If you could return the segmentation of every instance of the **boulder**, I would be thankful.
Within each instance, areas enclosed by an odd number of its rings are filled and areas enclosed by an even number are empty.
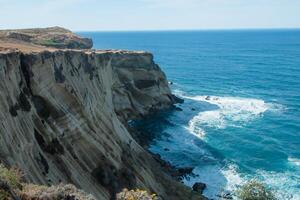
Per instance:
[[[201,194],[203,193],[203,192],[206,188],[206,184],[204,183],[198,182],[194,184],[192,188],[193,188],[193,191],[195,191]]]

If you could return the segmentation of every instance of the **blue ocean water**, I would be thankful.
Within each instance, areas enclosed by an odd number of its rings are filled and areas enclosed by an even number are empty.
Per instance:
[[[150,148],[153,152],[161,154],[163,158],[178,166],[195,166],[194,172],[197,176],[188,177],[183,181],[190,186],[197,181],[205,182],[208,186],[204,194],[213,199],[218,199],[217,195],[223,192],[234,190],[248,180],[255,178],[265,183],[273,189],[279,199],[300,199],[300,30],[236,30],[232,31],[191,31],[139,32],[85,32],[80,34],[94,39],[94,48],[107,49],[145,50],[153,53],[156,61],[166,73],[169,80],[173,82],[172,89],[174,93],[184,98],[186,102],[179,106],[184,110],[170,113],[154,124],[150,122],[144,126],[158,132],[160,136],[155,139]]]

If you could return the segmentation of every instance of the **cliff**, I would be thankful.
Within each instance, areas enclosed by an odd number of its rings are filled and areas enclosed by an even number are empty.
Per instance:
[[[14,43],[30,43],[36,45],[40,45],[48,47],[61,48],[61,49],[65,48],[74,49],[88,49],[92,48],[93,44],[92,40],[88,38],[83,38],[74,34],[70,31],[66,29],[59,27],[52,27],[48,28],[29,29],[9,30],[0,30],[0,41],[3,40],[7,42]]]
[[[154,62],[152,54],[144,52],[83,50],[58,49],[17,43],[11,49],[6,42],[2,47],[0,41],[0,117],[1,121],[0,138],[0,161],[9,166],[17,166],[24,172],[26,180],[33,183],[49,185],[61,183],[71,183],[100,199],[113,199],[116,193],[125,188],[140,188],[159,195],[165,199],[203,199],[188,188],[177,182],[163,172],[159,165],[131,136],[124,125],[126,121],[135,118],[139,118],[155,111],[168,108],[174,104],[174,98],[170,91],[165,75]]]

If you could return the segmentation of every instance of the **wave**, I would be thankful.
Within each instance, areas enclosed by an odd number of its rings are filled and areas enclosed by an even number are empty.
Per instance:
[[[240,175],[237,171],[237,166],[231,164],[226,167],[222,167],[219,165],[209,165],[196,167],[193,172],[193,173],[198,175],[197,176],[187,177],[183,180],[186,185],[192,187],[194,183],[199,182],[204,182],[207,186],[208,187],[204,190],[204,194],[207,198],[211,199],[215,199],[219,197],[217,196],[222,196],[222,194],[232,194],[233,199],[236,199],[233,192],[234,191],[241,185],[243,185],[245,181]]]
[[[294,200],[299,200],[300,198],[300,192],[299,188],[300,178],[300,174],[298,173],[286,171],[281,173],[277,172],[272,172],[261,170],[257,170],[256,174],[259,178],[260,176],[261,181],[272,188],[274,193],[277,198],[277,199]]]
[[[189,99],[196,101],[200,101],[209,103],[217,106],[219,109],[201,112],[190,120],[188,127],[189,131],[195,135],[202,138],[205,136],[205,132],[202,127],[206,127],[218,129],[223,129],[229,126],[241,126],[246,123],[254,119],[262,116],[262,114],[272,107],[271,105],[266,103],[262,100],[257,99],[234,97],[230,97],[208,96],[199,96],[191,97],[182,95],[184,98]]]
[[[254,179],[270,187],[272,191],[277,199],[292,200],[300,200],[300,192],[299,188],[300,178],[300,174],[292,172],[287,171],[282,173],[262,170],[257,170],[255,175],[248,175],[239,173],[238,167],[234,163],[222,168],[217,165],[209,166],[211,165],[196,167],[193,172],[198,176],[184,178],[184,182],[186,185],[191,187],[195,182],[205,182],[208,188],[204,191],[204,195],[209,198],[214,199],[223,194],[231,193],[233,199],[237,199],[235,193],[241,186],[245,184],[249,181]]]
[[[270,187],[272,191],[277,199],[292,200],[300,200],[300,190],[296,189],[299,188],[300,174],[292,172],[287,171],[282,173],[262,170],[256,170],[255,175],[251,175],[239,174],[237,166],[233,165],[229,165],[228,167],[221,170],[221,172],[227,180],[226,186],[224,187],[225,191],[229,191],[233,192],[238,190],[242,184],[243,185],[249,181],[255,179]],[[234,199],[236,198],[233,194]]]
[[[295,200],[300,200],[300,170],[287,170],[284,172],[276,172],[261,170],[256,170],[250,174],[241,172],[236,165],[230,162],[223,166],[223,164],[209,165],[198,165],[193,172],[199,176],[193,177],[189,177],[184,181],[186,185],[191,186],[196,182],[204,182],[208,186],[204,193],[207,197],[214,199],[217,198],[216,195],[228,191],[234,194],[235,191],[249,180],[256,179],[273,189],[275,194],[278,199]],[[203,104],[206,109],[212,107],[213,109],[200,112],[189,120],[187,128],[190,133],[202,139],[205,137],[206,131],[229,128],[227,127],[242,127],[252,121],[263,117],[266,112],[277,113],[282,113],[286,108],[279,104],[265,102],[264,100],[252,98],[231,97],[213,96],[188,96],[179,90],[175,91],[175,94],[187,100],[192,100],[192,104],[199,104],[196,102],[203,102],[214,105],[212,106],[207,106]],[[300,159],[292,157],[288,157],[288,162],[294,169],[300,167]],[[234,200],[236,198],[233,194]]]
[[[295,166],[299,166],[300,168],[300,159],[291,157],[289,157],[288,160],[289,163]]]

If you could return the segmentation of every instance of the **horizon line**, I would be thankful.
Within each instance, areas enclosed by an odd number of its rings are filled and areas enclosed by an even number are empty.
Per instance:
[[[213,28],[195,29],[126,29],[122,29],[118,30],[118,29],[113,30],[115,29],[108,30],[110,29],[102,30],[80,30],[70,29],[74,32],[174,32],[197,31],[249,31],[264,30],[268,31],[269,30],[300,30],[300,27],[273,27],[275,28],[268,27],[265,27],[261,28]]]

